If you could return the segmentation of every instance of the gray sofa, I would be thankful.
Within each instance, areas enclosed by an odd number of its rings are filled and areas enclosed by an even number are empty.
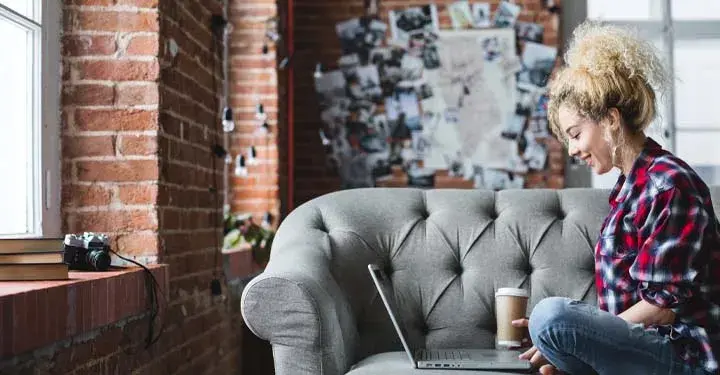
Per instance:
[[[595,303],[593,250],[601,224],[609,208],[607,190],[592,189],[483,191],[479,190],[433,190],[372,188],[340,191],[319,197],[297,208],[283,221],[275,239],[269,264],[264,272],[249,282],[242,293],[241,312],[251,331],[272,344],[276,375],[358,375],[447,374],[441,370],[412,370],[367,271],[367,263],[378,263],[384,268],[392,280],[402,319],[406,326],[412,347],[490,348],[494,346],[495,318],[494,292],[501,287],[522,287],[530,291],[529,310],[545,296],[565,296]],[[720,188],[713,188],[715,211],[720,212]],[[488,374],[492,372],[463,371],[463,374]]]

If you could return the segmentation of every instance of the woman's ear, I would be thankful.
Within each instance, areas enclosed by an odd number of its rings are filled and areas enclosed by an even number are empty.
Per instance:
[[[622,125],[621,121],[621,117],[618,109],[613,107],[608,109],[607,115],[604,120],[605,124],[610,131],[614,132],[619,131]]]

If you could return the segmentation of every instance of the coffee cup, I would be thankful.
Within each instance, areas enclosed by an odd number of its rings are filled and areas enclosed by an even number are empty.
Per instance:
[[[496,346],[499,348],[517,348],[522,346],[522,342],[525,335],[525,328],[512,326],[512,321],[526,317],[527,304],[529,297],[528,293],[524,289],[516,288],[499,288],[495,294],[496,304],[496,321],[497,325]]]

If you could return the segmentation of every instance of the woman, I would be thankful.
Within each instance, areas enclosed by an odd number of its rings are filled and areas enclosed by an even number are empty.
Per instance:
[[[520,356],[541,368],[541,373],[598,374],[717,374],[720,349],[720,227],[713,209],[708,188],[687,164],[662,148],[643,133],[656,116],[656,90],[661,90],[668,81],[668,75],[650,43],[638,39],[623,28],[586,23],[578,27],[566,56],[567,66],[558,72],[550,86],[549,119],[554,133],[566,142],[570,156],[583,160],[599,175],[618,167],[622,173],[610,195],[610,211],[602,226],[595,253],[598,307],[560,297],[547,298],[537,304],[529,318],[513,322],[517,326],[528,326],[534,346]]]

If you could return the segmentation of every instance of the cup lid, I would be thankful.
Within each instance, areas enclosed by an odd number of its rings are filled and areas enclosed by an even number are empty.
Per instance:
[[[507,288],[501,288],[496,291],[495,295],[498,296],[513,296],[529,298],[528,292],[526,290],[519,288],[511,288],[505,287]]]

